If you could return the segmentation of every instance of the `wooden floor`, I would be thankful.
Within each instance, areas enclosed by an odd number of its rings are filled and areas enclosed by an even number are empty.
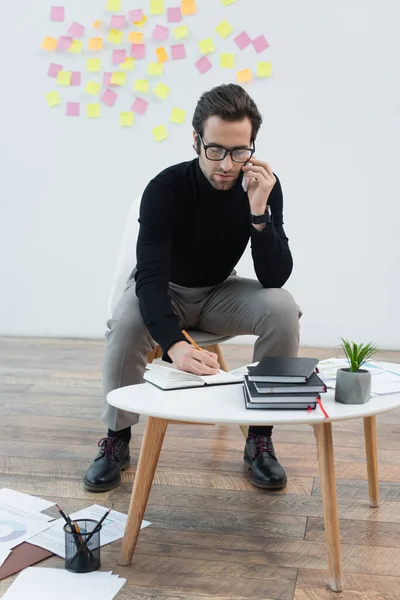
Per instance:
[[[288,487],[282,492],[265,492],[253,488],[243,467],[242,456],[244,442],[240,429],[233,426],[169,426],[146,515],[153,525],[142,531],[132,567],[117,567],[120,542],[102,548],[102,567],[127,578],[127,583],[117,596],[118,600],[273,600],[326,600],[331,598],[349,600],[379,600],[400,599],[400,410],[378,416],[378,444],[382,503],[379,509],[369,509],[362,421],[344,422],[333,426],[336,456],[345,592],[337,594],[327,589],[327,560],[315,444],[311,428],[307,426],[277,427],[273,433],[277,453],[288,474]],[[119,489],[99,495],[83,490],[82,476],[96,453],[96,443],[106,432],[99,419],[102,402],[100,369],[104,345],[102,341],[4,338],[0,342],[0,485],[57,501],[68,511],[78,510],[96,502],[107,506],[114,501],[116,510],[127,511],[143,429],[143,421],[135,428],[132,445],[133,461]],[[231,369],[251,359],[251,348],[246,346],[223,346],[223,352]],[[300,353],[321,358],[340,354],[336,350],[307,348]],[[400,362],[400,351],[380,354],[380,359]],[[53,556],[40,566],[63,567],[62,559]],[[6,590],[13,578],[0,581],[0,595]]]

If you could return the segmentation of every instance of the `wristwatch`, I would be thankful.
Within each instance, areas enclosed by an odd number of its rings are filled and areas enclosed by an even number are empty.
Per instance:
[[[271,219],[270,208],[267,204],[267,207],[266,212],[262,215],[254,215],[250,213],[249,217],[250,219],[250,223],[255,224],[271,224]]]

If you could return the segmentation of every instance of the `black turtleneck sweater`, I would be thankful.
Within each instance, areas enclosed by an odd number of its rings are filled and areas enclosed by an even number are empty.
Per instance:
[[[137,247],[136,291],[142,316],[151,335],[163,350],[165,360],[169,360],[167,352],[174,343],[185,339],[182,333],[179,318],[174,312],[168,293],[169,282],[186,287],[214,286],[221,283],[229,276],[241,257],[250,238],[252,256],[256,275],[262,286],[268,288],[281,288],[292,272],[292,257],[283,227],[283,201],[281,185],[278,178],[268,200],[272,216],[272,223],[259,232],[249,221],[250,208],[247,194],[242,189],[242,175],[232,188],[226,191],[216,190],[205,177],[199,166],[198,159],[167,168],[151,180],[145,190],[141,201],[139,221],[140,225]]]

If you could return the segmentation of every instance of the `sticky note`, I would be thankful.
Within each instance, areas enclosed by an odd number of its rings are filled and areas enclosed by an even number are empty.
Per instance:
[[[132,112],[121,112],[120,115],[120,125],[122,126],[126,126],[128,127],[133,125],[134,121],[134,113]]]
[[[121,0],[107,0],[106,9],[107,10],[111,12],[121,11]]]
[[[51,7],[50,16],[50,20],[55,21],[60,21],[60,22],[64,21],[65,17],[65,8],[61,6],[53,6]]]
[[[235,55],[232,53],[223,53],[225,54],[220,54],[220,67],[223,68],[233,68],[235,65]]]
[[[223,39],[227,38],[232,32],[233,31],[233,27],[225,20],[223,20],[215,29],[219,36]]]
[[[146,111],[149,103],[145,100],[139,97],[137,97],[134,102],[132,106],[132,110],[137,113],[140,114],[145,114]]]
[[[173,34],[175,39],[182,39],[188,36],[189,32],[188,27],[185,25],[175,28]]]
[[[185,46],[186,45],[182,44],[171,45],[171,56],[172,60],[175,60],[182,59],[186,58],[186,51]]]
[[[115,64],[119,64],[124,62],[126,58],[126,50],[122,49],[117,49],[119,50],[113,50],[112,57],[112,63]]]
[[[124,62],[120,63],[119,67],[124,70],[133,70],[134,66],[135,60],[134,58],[127,57]]]
[[[92,95],[97,95],[99,92],[101,87],[99,83],[90,81],[86,84],[85,88],[85,92]]]
[[[128,16],[129,21],[134,23],[136,22],[140,22],[143,18],[143,13],[142,9],[137,9],[129,11]]]
[[[111,78],[111,84],[121,86],[125,85],[126,81],[126,73],[117,72],[113,72]]]
[[[41,48],[46,50],[49,51],[53,51],[56,49],[58,42],[56,38],[49,37],[45,37],[42,43]]]
[[[160,142],[168,137],[168,133],[166,127],[163,125],[153,128],[152,131],[153,135],[156,142]]]
[[[177,124],[183,124],[186,116],[186,111],[178,108],[173,108],[171,113],[170,122],[176,123]]]
[[[73,86],[80,86],[81,84],[81,72],[71,72],[71,80],[70,85]]]
[[[154,75],[159,76],[157,75],[162,75],[163,69],[162,63],[155,62],[151,62],[148,66],[148,71],[147,71],[149,75]]]
[[[101,104],[95,103],[91,103],[86,105],[87,115],[88,118],[98,118],[101,116],[100,105]]]
[[[78,117],[80,114],[80,103],[76,102],[67,102],[66,111],[66,116],[74,117]]]
[[[269,47],[269,44],[264,36],[265,35],[260,35],[252,41],[252,44],[257,53],[259,53]]]
[[[182,14],[181,9],[182,8],[178,7],[167,8],[167,18],[168,22],[173,23],[180,22],[182,19]]]
[[[196,4],[195,0],[181,0],[181,9],[182,15],[186,16],[189,15],[196,13]]]
[[[86,60],[86,71],[89,72],[96,72],[101,71],[101,62],[100,58],[91,58]]]
[[[73,22],[70,27],[69,26],[68,32],[71,36],[75,38],[79,38],[83,36],[85,32],[85,28],[84,26],[79,24],[80,23]]]
[[[116,29],[123,29],[126,27],[127,23],[126,19],[124,15],[112,15],[110,23],[110,27]]]
[[[55,78],[57,78],[58,72],[62,70],[62,65],[52,63],[49,64],[48,72],[48,76]]]
[[[131,31],[128,36],[128,40],[130,43],[143,44],[144,34],[143,32],[139,32]]]
[[[203,74],[212,68],[212,64],[210,60],[209,60],[207,56],[203,56],[202,58],[197,61],[196,61],[195,65],[198,70],[201,74]]]
[[[234,38],[235,43],[236,43],[241,50],[242,50],[247,47],[251,43],[251,39],[248,34],[244,31]]]
[[[153,30],[152,34],[152,38],[157,40],[161,40],[163,41],[167,39],[169,34],[169,31],[167,27],[162,27],[164,26],[157,25],[155,29]]]
[[[100,99],[102,102],[109,106],[113,106],[118,98],[118,94],[113,91],[109,89],[106,89],[101,96]]]
[[[252,81],[253,76],[252,75],[251,69],[246,69],[244,70],[238,71],[236,75],[237,77],[237,82],[240,83],[246,83]]]
[[[147,92],[149,88],[149,81],[147,80],[135,80],[133,90],[136,92]]]
[[[72,75],[71,72],[61,70],[61,71],[58,72],[57,77],[57,84],[59,85],[66,86],[70,86],[71,78]]]
[[[60,36],[57,45],[57,49],[60,50],[67,50],[71,47],[73,39],[71,36]]]
[[[133,57],[137,59],[143,59],[145,56],[145,45],[143,44],[132,44],[131,49],[131,54],[130,52],[131,57]]]
[[[150,14],[153,15],[160,15],[164,13],[164,0],[150,0]]]
[[[272,75],[272,63],[270,62],[259,62],[257,68],[257,74],[256,72],[257,77],[268,77]]]
[[[166,99],[169,94],[170,90],[170,88],[164,84],[163,83],[159,83],[154,87],[152,91],[154,95],[161,99]]]
[[[199,47],[201,55],[202,54],[208,54],[214,52],[215,50],[214,44],[212,38],[208,38],[199,42]]]
[[[99,20],[97,20],[93,23],[93,27],[99,30],[103,29],[104,25],[103,21]]]
[[[168,60],[168,56],[166,51],[164,47],[160,47],[156,49],[156,54],[158,62],[164,62]]]
[[[142,28],[147,21],[147,18],[145,14],[143,14],[142,19],[139,21],[134,21],[134,25],[140,28],[141,26]]]
[[[69,49],[69,52],[76,54],[81,53],[82,51],[83,43],[79,40],[77,40],[73,39],[71,45]]]
[[[109,34],[108,32],[107,40],[114,44],[119,45],[122,41],[124,33],[122,31],[115,29],[110,29]]]
[[[53,107],[61,103],[61,99],[58,92],[56,91],[52,91],[54,92],[47,93],[46,96],[46,100],[49,107]]]
[[[234,3],[237,0],[222,0],[222,4],[223,6],[227,6]]]
[[[106,87],[111,85],[111,78],[113,73],[111,72],[105,72],[103,75],[103,86]]]
[[[103,49],[103,39],[101,38],[90,38],[88,41],[88,49],[91,50],[98,51]]]

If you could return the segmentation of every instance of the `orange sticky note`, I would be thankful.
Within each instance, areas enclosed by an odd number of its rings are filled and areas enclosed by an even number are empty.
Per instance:
[[[196,12],[196,4],[195,0],[181,0],[181,11],[182,15],[188,15],[195,14]]]
[[[88,41],[88,49],[97,51],[103,49],[103,39],[101,38],[90,38]]]
[[[168,60],[168,56],[166,51],[164,47],[160,47],[156,49],[156,52],[157,58],[159,62],[164,62]]]
[[[103,22],[101,20],[97,20],[93,23],[93,27],[99,30],[103,28]]]
[[[238,83],[246,83],[252,81],[253,77],[251,69],[247,69],[239,71],[236,74]]]
[[[144,33],[140,32],[131,31],[128,36],[128,40],[130,43],[137,44],[142,44],[143,42],[144,37]]]
[[[58,42],[56,38],[49,37],[45,37],[42,43],[41,48],[49,51],[53,51],[56,49],[57,45]]]

